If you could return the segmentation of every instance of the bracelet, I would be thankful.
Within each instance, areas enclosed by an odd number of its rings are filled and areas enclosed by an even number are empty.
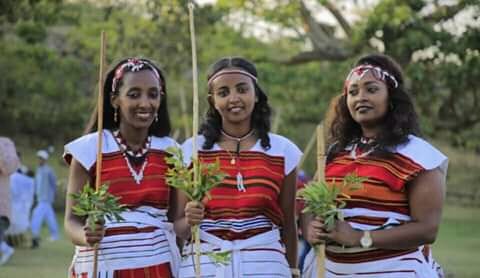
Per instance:
[[[301,274],[299,269],[297,268],[290,268],[292,276],[300,277],[300,273]]]

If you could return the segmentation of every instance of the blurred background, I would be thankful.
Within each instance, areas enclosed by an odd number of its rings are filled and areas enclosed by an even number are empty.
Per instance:
[[[421,121],[423,135],[450,157],[447,195],[443,221],[437,241],[433,247],[434,255],[444,267],[448,277],[480,277],[478,258],[480,246],[480,111],[480,0],[197,0],[195,14],[199,68],[201,113],[206,110],[206,73],[209,65],[224,56],[242,56],[254,62],[259,70],[259,83],[267,93],[274,111],[272,129],[294,141],[306,153],[302,168],[310,177],[315,171],[315,148],[310,148],[316,125],[320,123],[331,98],[341,92],[344,78],[357,58],[369,52],[382,52],[394,57],[404,68],[409,90],[414,98]],[[101,29],[107,33],[107,64],[111,65],[121,58],[128,56],[150,57],[159,63],[166,73],[169,108],[174,129],[172,135],[180,143],[191,134],[192,72],[187,0],[1,0],[0,7],[0,135],[12,138],[22,155],[23,163],[34,171],[37,165],[36,150],[50,147],[51,154],[50,163],[57,173],[58,185],[55,206],[61,226],[65,197],[65,187],[68,170],[61,157],[64,143],[81,135],[96,101],[100,37]],[[56,242],[44,241],[38,249],[30,250],[28,242],[18,247],[10,261],[0,267],[0,277],[27,277],[33,273],[38,277],[65,277],[74,247],[64,236]]]

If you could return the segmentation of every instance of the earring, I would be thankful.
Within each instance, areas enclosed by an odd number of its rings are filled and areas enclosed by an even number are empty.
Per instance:
[[[155,113],[155,122],[158,122],[158,113]]]
[[[114,122],[117,123],[118,121],[118,109],[116,106],[114,109]]]
[[[393,103],[390,102],[389,105],[390,110],[393,111],[394,110],[394,106]]]

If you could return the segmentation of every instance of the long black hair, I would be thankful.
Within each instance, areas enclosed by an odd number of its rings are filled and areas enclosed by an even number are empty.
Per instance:
[[[251,126],[255,131],[261,142],[261,146],[265,149],[270,149],[270,140],[268,135],[271,125],[270,119],[271,115],[271,109],[268,103],[268,98],[256,81],[252,80],[254,84],[256,96],[258,100],[255,104],[251,118]],[[208,98],[209,108],[206,114],[205,119],[200,128],[200,133],[206,138],[203,148],[207,149],[211,149],[214,143],[218,141],[221,135],[222,123],[222,118],[218,111],[215,109],[211,95],[211,88],[209,88],[209,96]],[[220,59],[212,65],[207,76],[207,81],[215,74],[223,69],[234,68],[242,69],[256,77],[258,77],[257,71],[254,65],[246,59],[239,57],[230,57]]]
[[[372,54],[361,57],[357,62],[355,66],[364,65],[370,65],[379,67],[386,71],[394,76],[398,83],[396,88],[390,79],[386,79],[386,84],[388,91],[389,108],[383,120],[380,124],[380,131],[376,138],[376,143],[381,151],[404,143],[408,141],[408,134],[420,135],[420,130],[417,115],[411,98],[405,89],[404,80],[401,68],[391,57],[381,54]],[[346,146],[361,138],[362,132],[360,125],[353,119],[348,109],[346,99],[348,97],[344,94],[339,97],[335,106],[335,111],[329,132],[329,143],[334,144],[331,150],[333,154],[344,150]]]
[[[167,105],[167,98],[166,83],[164,75],[158,66],[148,59],[141,58],[137,60],[143,61],[154,67],[158,72],[160,79],[160,85],[163,93],[160,97],[160,105],[157,112],[159,121],[154,121],[149,128],[148,134],[160,137],[167,136],[170,134],[171,128],[170,120]],[[104,94],[103,99],[103,125],[104,129],[113,130],[119,128],[119,123],[114,121],[114,109],[111,102],[111,95],[118,95],[120,87],[122,86],[122,80],[120,80],[114,92],[112,92],[112,87],[113,79],[118,68],[132,58],[128,58],[120,61],[108,71],[103,86],[103,90]],[[97,130],[97,108],[95,108],[85,129],[84,133],[87,134]],[[140,70],[152,70],[147,67],[145,67]]]

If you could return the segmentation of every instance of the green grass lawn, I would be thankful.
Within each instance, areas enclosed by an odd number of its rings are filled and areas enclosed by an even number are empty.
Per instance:
[[[480,208],[471,208],[447,206],[444,211],[443,220],[440,228],[440,232],[436,242],[433,248],[434,255],[437,260],[444,268],[447,273],[459,278],[480,278]]]
[[[62,235],[60,240],[52,242],[48,241],[49,235],[45,226],[42,232],[43,239],[40,244],[40,248],[36,249],[21,248],[17,248],[10,261],[6,264],[0,267],[0,278],[66,278],[68,273],[68,268],[70,264],[74,250],[73,246],[63,233],[63,216],[58,216],[58,223],[62,231]]]
[[[451,206],[446,206],[439,236],[436,243],[433,248],[435,257],[442,265],[450,277],[461,278],[473,278],[480,277],[480,263],[479,259],[480,241],[480,216],[480,208],[466,208]],[[43,241],[40,248],[35,250],[25,249],[17,249],[11,260],[5,265],[0,267],[0,278],[66,278],[68,269],[73,253],[73,247],[69,241],[64,236],[61,240],[54,242]]]

